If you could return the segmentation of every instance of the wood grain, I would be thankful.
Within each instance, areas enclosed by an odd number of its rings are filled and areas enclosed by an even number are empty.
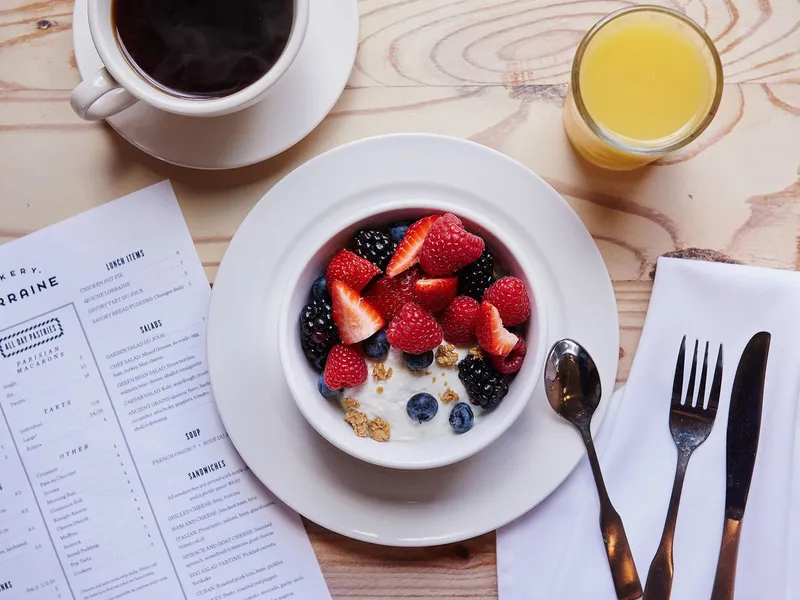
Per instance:
[[[172,180],[204,266],[211,281],[233,232],[253,205],[277,179],[311,157],[347,141],[389,132],[426,131],[468,138],[506,153],[539,173],[569,201],[597,241],[613,280],[620,317],[621,343],[618,382],[625,382],[636,349],[651,291],[650,273],[659,255],[689,247],[712,248],[744,263],[791,269],[800,269],[800,4],[795,0],[674,0],[664,3],[685,12],[707,28],[721,52],[727,78],[722,105],[712,127],[694,144],[640,172],[614,175],[586,165],[573,154],[561,129],[561,111],[572,55],[582,34],[600,17],[631,2],[600,0],[361,0],[361,42],[357,62],[345,93],[327,119],[307,139],[277,158],[242,170],[202,173],[165,165],[133,148],[104,125],[81,122],[68,106],[69,91],[79,80],[72,51],[72,0],[4,0],[0,5],[0,244],[167,177]],[[309,523],[307,528],[335,599],[444,598],[496,598],[494,535],[428,550],[386,549],[347,540]]]

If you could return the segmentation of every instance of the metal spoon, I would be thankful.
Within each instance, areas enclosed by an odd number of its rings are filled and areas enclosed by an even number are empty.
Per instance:
[[[591,419],[601,399],[601,381],[596,365],[587,351],[577,343],[567,338],[555,343],[547,358],[544,376],[547,396],[553,410],[576,427],[583,438],[600,499],[600,526],[607,552],[609,564],[618,600],[634,600],[643,596],[642,588],[621,518],[612,505],[603,480],[590,429]]]

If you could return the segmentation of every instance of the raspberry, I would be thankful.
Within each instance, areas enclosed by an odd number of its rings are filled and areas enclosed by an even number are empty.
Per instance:
[[[367,366],[364,357],[351,347],[340,344],[333,347],[328,356],[324,372],[324,382],[330,390],[337,390],[359,386],[367,380]]]
[[[508,327],[520,324],[528,319],[531,312],[530,301],[524,284],[518,277],[507,276],[498,280],[488,288],[484,296],[483,300],[490,303],[498,309],[504,326]]]
[[[438,279],[434,278],[417,280],[415,287],[418,299],[418,303],[431,313],[436,313],[447,307],[456,296],[458,281],[456,277]]]
[[[439,315],[438,319],[444,335],[444,339],[453,344],[462,344],[467,343],[475,339],[475,327],[480,310],[479,302],[468,296],[457,296]]]
[[[422,269],[428,274],[435,277],[451,275],[479,258],[485,247],[484,241],[479,237],[466,231],[461,222],[455,215],[448,213],[438,219],[433,225],[425,238],[419,258]]]
[[[432,316],[416,303],[406,303],[398,314],[392,321],[387,330],[387,337],[390,344],[397,349],[413,354],[421,354],[438,347],[443,338],[442,329]]]
[[[387,322],[391,321],[399,312],[404,305],[409,302],[417,302],[417,296],[415,285],[420,276],[417,268],[412,268],[392,278],[384,276],[375,281],[365,292],[365,296],[377,309]]]
[[[506,374],[512,374],[519,371],[523,363],[527,350],[524,340],[520,337],[517,343],[510,353],[506,357],[492,356],[489,357],[490,362],[495,369],[501,373]]]

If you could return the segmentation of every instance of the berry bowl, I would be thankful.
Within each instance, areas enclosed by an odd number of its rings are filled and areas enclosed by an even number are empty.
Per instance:
[[[447,202],[396,200],[383,202],[367,211],[328,220],[304,237],[305,253],[291,273],[281,305],[278,336],[281,365],[296,405],[312,427],[336,448],[367,463],[398,469],[428,469],[452,464],[470,457],[513,430],[508,431],[529,402],[543,372],[548,324],[537,275],[514,241],[484,216]]]

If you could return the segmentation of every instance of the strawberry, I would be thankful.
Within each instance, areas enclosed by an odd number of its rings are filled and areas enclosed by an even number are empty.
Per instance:
[[[387,322],[391,321],[407,302],[417,302],[417,296],[415,285],[420,276],[417,268],[412,268],[393,278],[384,276],[376,280],[365,292],[365,296],[378,310]]]
[[[337,280],[343,281],[357,292],[359,292],[377,275],[381,273],[380,269],[369,261],[348,250],[342,250],[333,257],[329,263],[325,274],[329,289],[332,289],[333,282]]]
[[[463,344],[471,342],[475,337],[475,327],[480,311],[480,304],[474,299],[468,296],[458,296],[439,314],[438,319],[444,335],[444,339],[453,344]]]
[[[423,218],[411,225],[398,245],[386,269],[386,275],[391,278],[396,276],[414,265],[418,262],[420,253],[427,235],[434,223],[439,219],[439,215],[433,215]]]
[[[431,276],[443,276],[450,275],[477,260],[483,252],[485,245],[484,241],[479,237],[466,231],[461,222],[455,215],[448,213],[437,220],[431,228],[424,242],[419,258],[422,269]]]
[[[476,334],[480,347],[488,353],[494,356],[504,357],[509,355],[516,345],[519,339],[518,337],[504,328],[498,309],[489,302],[484,301],[481,305],[478,319],[476,325]]]
[[[504,374],[512,374],[519,371],[524,360],[527,350],[524,340],[520,337],[517,343],[512,350],[506,357],[494,356],[488,358],[497,371]]]
[[[442,341],[443,337],[442,329],[432,316],[416,303],[406,303],[398,314],[392,321],[387,330],[387,337],[390,344],[397,349],[413,354],[421,354],[438,347]]]
[[[415,286],[416,292],[420,305],[431,313],[435,313],[447,307],[456,296],[458,284],[458,277],[441,279],[421,279],[416,282]]]
[[[484,295],[483,300],[492,304],[498,309],[504,326],[513,326],[524,322],[529,318],[531,311],[530,301],[524,284],[518,277],[506,276],[498,280],[489,287]]]
[[[342,342],[346,344],[353,344],[364,340],[382,328],[385,321],[376,308],[367,300],[360,297],[359,293],[342,281],[336,280],[332,285],[332,310],[333,320],[337,327]]]
[[[339,344],[332,348],[328,356],[323,375],[324,384],[332,390],[357,387],[367,380],[367,367],[365,359],[354,348]]]

